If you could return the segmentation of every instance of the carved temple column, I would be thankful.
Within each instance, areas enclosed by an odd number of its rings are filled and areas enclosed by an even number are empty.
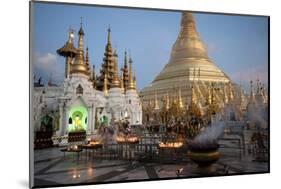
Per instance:
[[[93,119],[93,106],[92,105],[88,107],[89,112],[88,113],[88,123],[87,130],[87,134],[91,134],[92,133]]]

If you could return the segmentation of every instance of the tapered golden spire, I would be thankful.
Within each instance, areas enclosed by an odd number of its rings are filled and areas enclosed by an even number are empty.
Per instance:
[[[201,116],[201,112],[199,107],[198,106],[196,102],[196,96],[193,84],[191,87],[191,100],[190,105],[188,110],[188,114],[199,116]]]
[[[207,104],[210,105],[212,104],[212,99],[211,88],[209,85],[208,90],[208,95],[207,100]]]
[[[191,104],[196,104],[196,96],[193,84],[191,87],[191,93],[192,91],[191,96]]]
[[[117,61],[118,56],[116,52],[116,48],[113,55],[114,59],[114,73],[112,83],[112,88],[120,88],[120,82],[118,76],[118,59]]]
[[[136,80],[136,71],[134,69],[134,74],[133,78],[134,84],[134,88],[137,89]]]
[[[229,101],[233,101],[234,99],[233,91],[230,85],[229,90]]]
[[[134,91],[135,87],[133,79],[132,66],[133,61],[132,60],[130,56],[129,61],[129,80],[128,87],[129,91],[131,89],[133,89]]]
[[[240,99],[240,104],[241,104],[245,101],[245,97],[243,89],[241,85],[239,86],[240,88],[240,96],[239,101]]]
[[[148,109],[152,109],[153,108],[153,104],[151,98],[148,103]]]
[[[207,51],[197,32],[195,22],[192,13],[188,12],[182,12],[181,23],[180,31],[176,42],[173,47],[173,50],[170,59],[171,62],[176,62],[180,60],[180,59],[189,58],[194,57],[192,58],[198,57],[208,59]]]
[[[155,93],[154,107],[154,110],[159,110],[159,106],[157,97],[157,93]]]
[[[224,85],[224,103],[227,104],[228,102],[228,98],[226,85]]]
[[[83,38],[85,34],[82,26],[82,17],[81,19],[81,25],[80,29],[78,33],[79,34],[78,41],[78,51],[75,58],[75,62],[71,65],[71,69],[70,73],[72,74],[77,73],[85,74],[83,75],[89,76],[88,71],[87,65],[85,64],[84,59],[84,40]]]
[[[169,99],[170,101],[169,97],[169,93],[167,91],[166,100],[166,107],[165,107],[167,111],[170,107],[170,104]]]
[[[95,65],[93,65],[92,74],[92,85],[95,90],[96,88],[96,78],[95,69]]]
[[[178,94],[178,104],[180,109],[183,109],[184,107],[181,94],[181,90],[179,87]]]
[[[110,34],[111,36],[111,31],[110,26],[107,31],[107,42],[105,48],[105,50],[103,60],[100,71],[100,75],[97,82],[97,88],[98,90],[102,90],[104,85],[105,72],[107,75],[107,81],[108,85],[107,88],[109,89],[112,85],[113,78],[114,74],[114,59],[112,47],[111,43],[111,39]]]
[[[125,50],[124,56],[124,60],[122,68],[123,77],[124,91],[125,89],[125,93],[128,88],[129,78],[127,59],[127,51]]]
[[[108,96],[108,87],[107,89],[108,81],[107,74],[105,73],[104,83],[103,87],[103,91],[105,96]]]
[[[120,83],[121,93],[124,94],[125,92],[124,84],[124,80],[123,69],[121,69],[121,73],[120,78],[121,76]]]

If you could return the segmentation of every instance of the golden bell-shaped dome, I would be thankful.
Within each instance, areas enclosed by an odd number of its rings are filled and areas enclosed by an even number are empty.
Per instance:
[[[84,42],[83,40],[84,32],[82,28],[82,24],[81,22],[81,27],[79,31],[78,46],[78,51],[75,57],[75,60],[73,64],[71,64],[71,69],[70,73],[73,74],[83,74],[87,76],[89,76],[89,72],[88,67],[85,63],[84,60]]]
[[[155,91],[159,94],[162,95],[167,92],[173,92],[175,86],[178,86],[181,90],[182,94],[185,98],[190,97],[191,93],[188,87],[195,79],[199,83],[198,87],[203,91],[206,83],[213,82],[219,83],[224,85],[230,81],[227,75],[213,63],[208,56],[207,50],[198,33],[197,33],[195,21],[192,13],[188,12],[183,12],[181,17],[181,21],[180,30],[176,40],[172,48],[169,61],[162,70],[155,78],[150,85],[146,87],[141,91],[142,97],[144,100],[153,99],[153,94]]]

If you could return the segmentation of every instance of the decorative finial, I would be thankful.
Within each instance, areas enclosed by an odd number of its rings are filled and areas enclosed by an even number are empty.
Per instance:
[[[74,31],[71,27],[70,25],[68,30],[69,38],[69,43],[73,43],[74,35]]]
[[[127,52],[125,48],[124,61],[124,67],[127,67]]]
[[[129,50],[128,48],[129,56],[129,63],[133,63],[131,56],[130,48]]]
[[[107,31],[108,31],[108,43],[110,43],[110,31],[111,33],[110,24]]]
[[[82,19],[82,15],[80,18],[80,28],[78,34],[80,35],[84,35],[83,27],[82,26],[83,24]]]

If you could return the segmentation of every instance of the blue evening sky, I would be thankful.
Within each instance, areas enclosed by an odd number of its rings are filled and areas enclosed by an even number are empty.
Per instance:
[[[85,47],[89,46],[90,63],[96,65],[96,73],[98,73],[103,57],[104,50],[107,38],[107,29],[110,24],[111,30],[111,36],[113,47],[116,47],[119,57],[119,68],[121,67],[123,60],[125,49],[129,50],[132,58],[134,62],[133,66],[136,71],[138,88],[141,89],[150,83],[163,68],[169,59],[171,48],[177,37],[179,30],[181,13],[179,12],[133,9],[102,7],[56,4],[34,3],[33,12],[33,34],[32,38],[33,68],[37,79],[40,75],[45,83],[52,77],[53,81],[57,83],[62,82],[64,75],[64,59],[56,54],[56,50],[64,45],[68,37],[68,29],[70,26],[77,32],[80,26],[80,17],[83,17],[83,26],[85,34]],[[260,17],[194,13],[197,29],[201,38],[208,50],[209,58],[219,67],[236,83],[240,83],[246,87],[251,79],[255,80],[258,78],[267,84],[268,70],[268,21],[266,17]],[[77,48],[77,34],[75,37],[75,45]]]

